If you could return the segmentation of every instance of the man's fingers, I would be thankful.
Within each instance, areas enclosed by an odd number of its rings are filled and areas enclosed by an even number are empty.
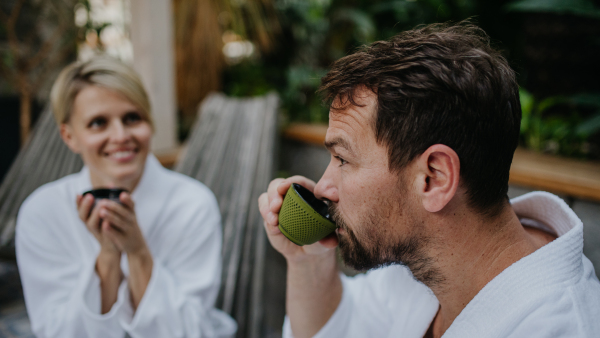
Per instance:
[[[279,194],[278,190],[278,186],[286,183],[284,183],[286,180],[280,178],[272,181],[269,185],[268,192],[267,190],[269,207],[272,212],[278,212],[281,205],[282,200],[282,196]]]
[[[303,176],[297,175],[287,178],[285,184],[280,184],[277,188],[278,191],[280,195],[285,195],[287,191],[292,183],[296,183],[301,185],[311,191],[311,192],[314,191],[316,184],[315,182]]]
[[[339,243],[338,238],[335,232],[318,241],[320,244],[329,249],[332,249],[336,247]]]
[[[286,179],[280,182],[278,186],[276,187],[277,193],[272,195],[276,196],[272,200],[270,197],[270,208],[273,213],[278,214],[283,202],[284,197],[293,182],[301,185],[310,190],[314,192],[315,182],[302,176],[297,175]]]
[[[265,218],[265,221],[270,210],[269,207],[268,195],[267,193],[263,193],[258,197],[259,210],[264,220]]]
[[[270,225],[265,221],[263,224],[266,232],[268,236],[272,236],[276,235],[281,234],[281,232],[277,226],[272,226]]]

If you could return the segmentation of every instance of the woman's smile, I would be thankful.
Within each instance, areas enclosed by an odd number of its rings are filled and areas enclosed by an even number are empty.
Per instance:
[[[63,138],[72,150],[80,155],[90,170],[90,177],[94,188],[116,186],[132,191],[142,175],[146,159],[149,152],[152,129],[150,123],[142,117],[140,110],[124,96],[117,92],[98,86],[93,85],[84,88],[75,97],[72,114],[69,121],[61,127]]]
[[[129,162],[134,159],[138,152],[139,151],[135,148],[130,148],[132,149],[118,149],[106,152],[103,153],[105,157],[108,157],[109,159],[119,163],[125,163]]]

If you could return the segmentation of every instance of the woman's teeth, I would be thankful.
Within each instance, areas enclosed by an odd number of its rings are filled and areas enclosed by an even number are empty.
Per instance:
[[[131,151],[119,151],[111,154],[110,156],[116,159],[120,159],[125,158],[132,155],[135,152]]]

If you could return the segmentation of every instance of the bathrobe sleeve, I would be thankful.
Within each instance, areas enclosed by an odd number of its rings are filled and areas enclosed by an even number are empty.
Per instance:
[[[407,337],[423,337],[438,309],[438,302],[428,288],[414,280],[407,268],[399,266],[390,266],[352,277],[341,276],[343,285],[343,295],[338,307],[330,319],[314,338],[394,337],[398,336]],[[286,315],[283,331],[283,338],[293,338],[289,319]]]
[[[220,286],[222,238],[219,209],[213,194],[204,187],[202,195],[188,194],[182,189],[168,201],[168,205],[159,213],[159,226],[146,238],[152,251],[154,261],[152,275],[144,295],[135,313],[127,302],[126,313],[121,322],[126,331],[133,337],[227,337],[235,334],[236,324],[228,315],[214,308],[214,303]],[[151,211],[135,209],[138,215]]]
[[[100,283],[95,271],[95,257],[76,257],[76,247],[83,243],[73,240],[68,223],[68,217],[62,217],[62,224],[59,217],[72,211],[58,199],[46,196],[43,191],[35,194],[26,200],[20,209],[16,230],[16,253],[27,307],[32,330],[38,338],[55,337],[123,337],[125,333],[118,320],[124,304],[126,289],[125,282],[119,288],[119,300],[106,315],[100,315]]]

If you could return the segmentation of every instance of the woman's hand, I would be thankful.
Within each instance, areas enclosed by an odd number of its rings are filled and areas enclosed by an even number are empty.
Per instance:
[[[142,299],[152,274],[153,264],[153,259],[142,233],[138,225],[134,209],[134,203],[129,193],[123,191],[119,197],[121,204],[111,200],[103,199],[98,202],[99,216],[103,219],[102,228],[102,233],[112,240],[115,246],[127,254],[129,266],[129,286],[133,308],[136,309]]]
[[[97,203],[94,207],[94,198],[90,193],[84,196],[78,195],[76,201],[79,216],[85,224],[87,228],[94,236],[100,244],[101,248],[96,260],[95,270],[100,279],[101,297],[101,313],[104,314],[109,312],[118,297],[118,288],[123,278],[120,266],[121,255],[121,251],[105,233],[102,229],[110,228],[108,221],[101,219],[99,215],[100,208]]]
[[[100,209],[97,203],[95,207],[94,204],[95,198],[90,194],[86,194],[85,196],[77,195],[76,201],[79,217],[83,221],[87,228],[94,236],[98,241],[101,247],[101,254],[107,256],[118,256],[120,260],[121,250],[115,245],[111,239],[104,235],[102,229],[109,226],[108,222],[101,220],[99,213]]]
[[[108,237],[118,249],[130,255],[136,255],[148,250],[144,237],[138,225],[134,209],[134,203],[129,193],[123,192],[119,195],[120,203],[107,199],[102,199],[97,202],[97,207],[99,210],[99,217],[103,220],[102,227],[102,233]]]

